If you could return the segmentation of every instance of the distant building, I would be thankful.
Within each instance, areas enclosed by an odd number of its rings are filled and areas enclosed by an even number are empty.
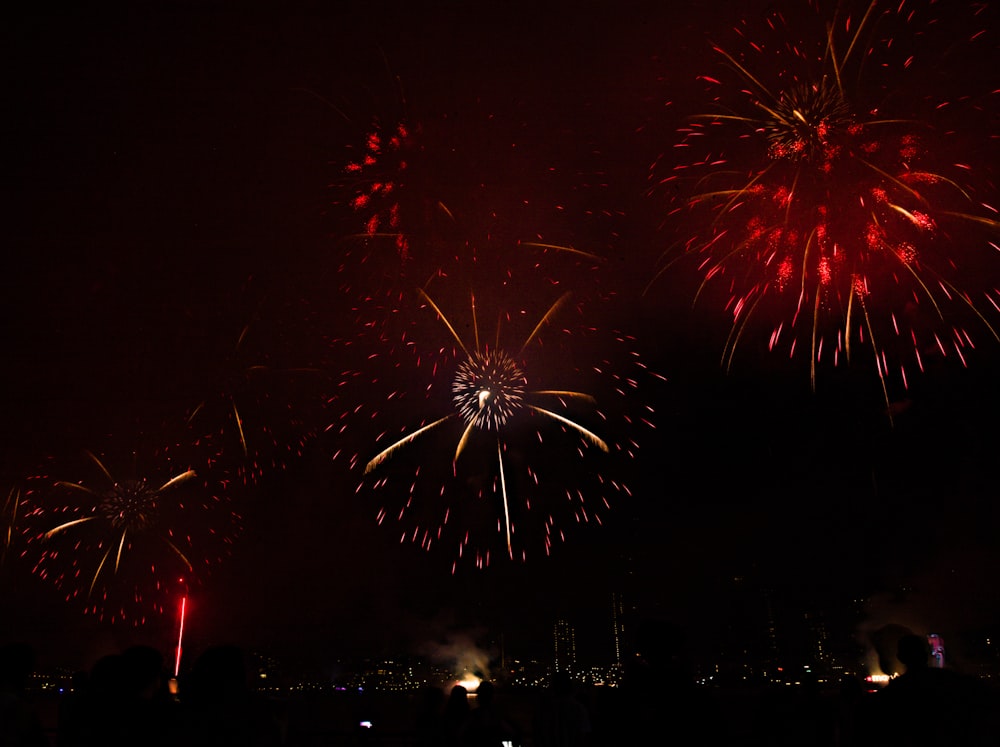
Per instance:
[[[613,666],[617,671],[621,671],[623,666],[622,653],[621,647],[624,634],[624,606],[621,592],[612,592],[612,621],[613,643]]]
[[[564,619],[557,619],[554,628],[554,671],[559,672],[563,671],[570,672],[574,671],[576,663],[575,629]]]

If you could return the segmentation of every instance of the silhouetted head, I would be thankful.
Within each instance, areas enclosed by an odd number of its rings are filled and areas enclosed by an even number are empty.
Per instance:
[[[128,694],[134,697],[150,698],[159,690],[162,684],[164,675],[164,658],[160,651],[153,647],[145,645],[137,645],[127,648],[122,655],[122,662],[124,667],[126,680],[125,685]]]
[[[491,682],[484,680],[477,686],[476,695],[477,702],[480,707],[486,706],[493,702],[495,694],[495,690],[494,686]]]
[[[909,628],[894,623],[890,623],[868,633],[869,640],[873,649],[877,656],[878,666],[882,673],[889,675],[901,673],[901,663],[898,657],[899,641],[905,636],[914,634]]]
[[[451,689],[446,707],[450,713],[459,713],[468,711],[469,707],[468,696],[468,691],[464,686],[455,684]]]
[[[89,686],[92,695],[101,699],[116,698],[122,695],[125,689],[126,673],[126,667],[123,655],[119,653],[103,655],[95,662],[90,671]]]
[[[910,672],[927,668],[930,651],[927,641],[921,636],[913,634],[901,636],[897,645],[897,658],[906,667],[906,671]]]

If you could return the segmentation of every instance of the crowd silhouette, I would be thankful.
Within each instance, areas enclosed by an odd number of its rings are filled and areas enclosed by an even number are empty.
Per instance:
[[[74,674],[72,687],[59,699],[55,729],[44,729],[40,714],[26,690],[33,650],[25,644],[14,644],[3,648],[1,667],[4,673],[3,706],[0,715],[0,747],[159,747],[168,745],[266,747],[284,745],[280,724],[270,703],[251,689],[242,649],[224,644],[207,648],[180,685],[169,676],[162,653],[147,645],[130,646],[120,653],[101,656],[88,671]]]
[[[534,744],[540,747],[581,747],[590,743],[592,728],[589,710],[574,690],[572,679],[566,670],[554,672],[548,693],[540,699],[534,715],[532,732]]]
[[[901,745],[917,747],[945,746],[962,747],[983,747],[1000,744],[1000,706],[994,693],[980,680],[943,667],[930,667],[931,651],[926,638],[906,632],[897,640],[896,657],[903,669],[874,699],[862,731],[866,745]]]
[[[697,686],[681,630],[662,621],[641,624],[620,688],[597,687],[564,671],[554,671],[548,688],[534,693],[531,710],[510,708],[504,696],[510,693],[502,681],[483,680],[472,693],[460,684],[449,689],[429,685],[413,701],[412,719],[389,732],[370,729],[321,734],[300,730],[280,703],[254,689],[245,652],[236,645],[215,645],[205,649],[179,681],[171,677],[162,653],[152,647],[139,645],[99,658],[88,671],[75,674],[71,687],[60,697],[55,721],[47,726],[27,686],[36,661],[34,648],[15,642],[0,647],[0,747],[158,747],[169,745],[256,747],[310,747],[314,745],[412,745],[416,747],[628,747],[646,745],[853,747],[984,747],[1000,745],[1000,699],[987,681],[935,665],[926,638],[906,632],[897,638],[893,652],[896,676],[881,690],[868,689],[857,677],[846,677],[838,689],[821,691],[817,683],[804,682],[795,688],[777,687],[757,693],[748,707],[737,708],[723,690]]]

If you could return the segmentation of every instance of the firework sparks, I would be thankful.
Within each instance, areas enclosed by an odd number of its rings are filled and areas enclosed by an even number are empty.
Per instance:
[[[478,567],[487,566],[495,552],[524,561],[530,544],[540,538],[545,554],[566,537],[563,522],[599,525],[613,501],[629,494],[628,486],[605,475],[613,457],[634,457],[635,440],[619,443],[608,440],[608,432],[620,431],[622,423],[598,408],[595,395],[572,389],[535,388],[532,381],[555,367],[545,364],[545,353],[555,354],[561,345],[550,335],[554,320],[569,303],[569,294],[561,295],[519,340],[514,332],[517,347],[501,346],[501,334],[488,341],[481,337],[475,295],[470,306],[471,320],[457,327],[426,291],[418,295],[447,332],[450,343],[427,351],[426,357],[406,345],[418,370],[430,371],[432,380],[423,391],[427,403],[419,409],[446,408],[441,416],[401,430],[397,437],[384,432],[375,440],[385,444],[375,456],[352,455],[351,466],[364,474],[358,489],[374,488],[385,500],[378,513],[378,523],[397,522],[404,526],[402,538],[430,551],[432,546],[457,546],[458,561],[467,557]],[[361,403],[351,413],[383,421],[387,414]],[[633,393],[636,379],[611,377],[618,394]],[[415,388],[395,388],[386,399],[401,407]],[[606,374],[602,361],[587,378],[592,381]],[[557,329],[554,337],[565,337],[569,330]],[[467,329],[466,338],[456,330]],[[444,451],[449,458],[435,458]],[[448,385],[434,384],[444,378]]]
[[[399,289],[397,281],[410,275],[423,275],[422,281],[436,268],[429,260],[427,250],[454,221],[454,216],[443,200],[440,183],[435,180],[436,169],[431,166],[433,160],[442,158],[432,145],[429,152],[424,128],[408,111],[402,95],[384,116],[374,116],[359,135],[361,143],[355,143],[337,166],[339,175],[330,186],[334,194],[333,204],[347,207],[354,218],[346,236],[338,239],[338,278],[340,289],[362,307],[374,306],[369,315],[377,315],[386,304],[392,305]]]
[[[447,207],[438,197],[430,198],[434,190],[429,185],[423,126],[408,104],[402,81],[391,69],[388,58],[369,60],[372,65],[383,68],[384,76],[378,85],[359,89],[353,76],[336,87],[338,104],[321,96],[316,96],[335,112],[347,146],[343,155],[334,161],[335,175],[331,185],[333,205],[348,207],[353,217],[348,230],[350,242],[361,241],[361,262],[368,258],[372,241],[392,248],[398,261],[405,264],[412,256],[414,239],[430,230],[434,221],[451,217]],[[389,258],[381,251],[379,257],[383,263]]]
[[[175,468],[173,459],[162,453],[163,464],[146,477],[114,478],[101,457],[86,451],[92,478],[74,482],[36,475],[24,495],[24,557],[34,563],[33,571],[63,590],[67,602],[83,602],[84,611],[112,623],[127,621],[136,627],[145,623],[149,614],[161,615],[187,585],[179,579],[194,577],[226,556],[242,520],[226,506],[221,484],[213,485],[212,480],[190,467]]]
[[[422,153],[420,127],[401,120],[386,129],[376,120],[365,136],[365,144],[361,153],[344,165],[344,174],[350,193],[349,206],[363,221],[362,230],[352,238],[387,240],[393,246],[400,261],[407,261],[411,256],[413,235],[421,224],[430,225],[434,219],[454,219],[448,207],[438,199],[427,203],[419,196],[421,188],[413,183],[412,175],[420,169],[414,165]],[[408,197],[415,197],[420,206],[410,205]]]
[[[534,274],[544,274],[552,285],[573,282],[576,290],[601,278],[595,267],[609,268],[603,256],[611,245],[621,211],[609,210],[603,192],[608,183],[600,169],[569,171],[545,160],[553,154],[532,152],[537,136],[521,118],[478,98],[462,108],[462,113],[429,111],[417,118],[402,101],[390,115],[372,118],[363,142],[339,168],[345,178],[334,184],[335,204],[351,210],[347,231],[338,222],[335,282],[357,326],[381,336],[387,320],[400,312],[411,289],[425,285],[431,277],[449,275],[471,255],[496,262],[496,272],[509,272],[512,253],[516,263],[535,261]],[[362,231],[353,230],[358,215],[362,218]],[[573,162],[581,161],[573,143]],[[588,159],[600,156],[589,148]]]
[[[305,418],[298,382],[315,378],[320,368],[305,366],[296,367],[275,365],[272,356],[247,352],[248,325],[243,327],[229,355],[222,358],[209,379],[214,384],[214,392],[190,411],[186,420],[190,429],[219,445],[219,458],[231,467],[235,476],[245,485],[257,484],[266,471],[283,469],[288,461],[300,456],[313,433]]]
[[[653,165],[654,190],[691,185],[673,216],[708,227],[680,241],[680,256],[694,259],[703,277],[695,298],[717,292],[733,323],[721,360],[729,369],[737,348],[762,317],[772,321],[767,348],[807,356],[814,389],[819,364],[847,362],[858,347],[871,349],[887,405],[891,386],[907,387],[911,371],[924,369],[928,356],[952,356],[964,365],[974,345],[972,326],[999,340],[992,315],[1000,305],[1000,291],[990,283],[997,273],[980,271],[996,258],[997,211],[977,188],[970,169],[947,158],[960,137],[953,131],[938,129],[922,110],[923,102],[912,103],[906,117],[905,103],[894,100],[914,61],[899,52],[908,37],[917,38],[921,11],[904,4],[888,9],[873,1],[854,15],[839,9],[827,25],[816,8],[792,6],[771,12],[759,37],[746,23],[736,30],[744,42],[739,52],[714,46],[725,72],[700,78],[719,110],[693,118],[683,127],[676,151],[684,155],[664,176],[665,158]],[[984,104],[965,102],[970,109],[982,111]],[[813,27],[815,35],[795,33]]]
[[[416,431],[393,443],[367,463],[365,473],[371,472],[400,447],[411,442],[420,435],[456,417],[463,419],[466,424],[455,451],[454,460],[456,465],[474,429],[495,432],[501,493],[504,511],[504,524],[507,553],[513,556],[509,502],[504,475],[502,446],[499,435],[500,430],[512,417],[524,408],[551,418],[586,435],[589,441],[606,452],[609,448],[601,439],[575,421],[525,401],[528,396],[558,395],[558,392],[538,391],[526,392],[524,374],[513,360],[502,350],[474,350],[471,354],[448,320],[428,295],[422,294],[451,332],[466,357],[459,365],[452,386],[453,400],[456,412]],[[539,323],[536,331],[552,316],[565,297],[554,304]],[[562,396],[592,399],[587,395],[576,392],[563,392]],[[536,335],[534,331],[524,346]],[[474,331],[478,342],[478,325]]]

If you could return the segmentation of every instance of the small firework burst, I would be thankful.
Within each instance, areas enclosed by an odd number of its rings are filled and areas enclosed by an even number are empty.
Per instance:
[[[227,503],[224,483],[206,466],[195,467],[174,456],[174,448],[156,452],[156,464],[144,472],[115,477],[106,465],[107,458],[85,451],[87,464],[78,467],[87,474],[68,481],[49,475],[35,475],[26,482],[23,498],[24,516],[22,530],[25,548],[21,556],[33,564],[33,571],[63,591],[67,602],[81,604],[85,612],[112,623],[126,622],[138,628],[151,616],[163,614],[189,586],[196,584],[205,572],[229,555],[232,542],[239,533],[242,521]]]

